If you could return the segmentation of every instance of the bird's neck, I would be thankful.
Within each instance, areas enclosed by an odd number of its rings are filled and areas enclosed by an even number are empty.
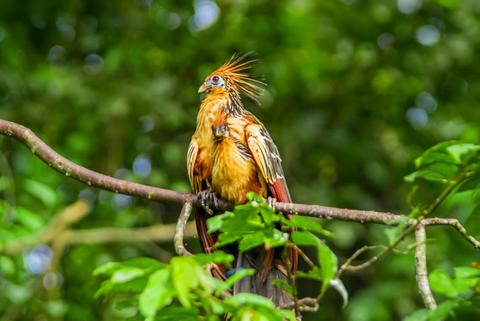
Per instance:
[[[241,100],[240,95],[237,91],[232,91],[228,93],[228,97],[227,101],[226,110],[228,114],[235,116],[243,114],[245,111],[245,109],[243,105]]]
[[[239,92],[235,90],[226,90],[219,92],[217,91],[207,94],[201,105],[200,110],[204,109],[206,111],[213,109],[216,111],[217,108],[220,107],[224,113],[231,115],[238,115],[244,113],[245,109],[241,100]]]
[[[222,114],[225,116],[240,116],[246,111],[243,106],[238,93],[225,91],[221,93],[211,93],[206,96],[201,105],[199,111],[197,118],[197,130],[207,133],[210,133],[214,121]]]

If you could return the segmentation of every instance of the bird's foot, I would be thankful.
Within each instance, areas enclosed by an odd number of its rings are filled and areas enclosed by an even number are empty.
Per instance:
[[[213,209],[215,209],[219,207],[219,199],[215,193],[210,188],[205,190],[204,190],[199,193],[199,197],[201,204],[202,208],[210,215],[214,214]]]
[[[276,198],[270,197],[271,196],[267,197],[267,201],[268,205],[271,209],[275,209],[275,205],[277,201]]]

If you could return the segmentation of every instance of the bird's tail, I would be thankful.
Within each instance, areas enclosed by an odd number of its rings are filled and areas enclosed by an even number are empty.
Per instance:
[[[243,253],[239,253],[235,267],[236,271],[243,269],[254,269],[258,272],[253,275],[245,277],[239,281],[235,283],[233,290],[233,294],[242,293],[253,293],[261,295],[271,299],[274,304],[278,307],[282,307],[291,306],[293,302],[292,296],[277,286],[273,285],[273,281],[279,279],[288,282],[288,277],[286,269],[280,260],[274,262],[274,264],[265,273],[261,273],[264,257],[260,251],[250,251]]]

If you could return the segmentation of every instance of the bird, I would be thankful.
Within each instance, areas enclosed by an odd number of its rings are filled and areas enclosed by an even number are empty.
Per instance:
[[[196,224],[203,252],[210,253],[214,251],[216,240],[216,234],[209,234],[206,222],[208,218],[217,213],[208,207],[209,202],[218,198],[237,204],[246,203],[248,192],[255,192],[266,198],[282,202],[291,202],[291,198],[284,174],[278,149],[261,121],[245,108],[242,99],[243,95],[258,103],[266,84],[247,73],[257,61],[246,55],[235,55],[207,76],[197,92],[204,96],[198,112],[196,130],[192,136],[187,155],[188,176],[193,192],[201,195],[203,206],[197,209]],[[246,292],[259,294],[269,298],[278,306],[291,304],[293,298],[271,282],[275,279],[287,280],[289,272],[295,273],[298,259],[296,248],[288,248],[289,265],[284,263],[278,250],[264,248],[251,250],[245,253],[236,253],[236,259],[233,265],[235,269],[254,268],[258,272],[253,276],[244,278],[234,285],[233,293]],[[227,273],[224,267],[215,266],[212,270],[212,275],[225,281]]]

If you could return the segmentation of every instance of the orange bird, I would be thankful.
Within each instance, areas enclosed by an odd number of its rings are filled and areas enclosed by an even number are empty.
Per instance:
[[[208,234],[206,222],[209,216],[215,214],[207,206],[208,201],[214,201],[217,196],[237,204],[245,203],[247,192],[253,191],[265,197],[270,197],[282,202],[291,202],[290,196],[284,175],[278,150],[265,127],[258,119],[244,108],[241,98],[242,93],[257,102],[265,84],[246,73],[255,61],[253,60],[245,61],[245,56],[233,57],[209,75],[199,89],[199,94],[205,94],[197,117],[197,127],[190,144],[188,152],[187,163],[189,178],[194,193],[202,193],[204,208],[197,211],[196,223],[203,250],[208,253],[212,252],[217,236]],[[275,304],[280,305],[291,303],[291,298],[279,288],[270,283],[275,279],[287,280],[287,268],[280,257],[280,252],[273,249],[258,249],[236,255],[235,268],[255,268],[259,272],[255,275],[243,279],[235,285],[234,292],[249,292],[261,294],[272,299]],[[298,261],[296,251],[292,248],[289,252],[290,267],[294,273]],[[217,278],[226,279],[224,268],[216,268],[211,271]]]

